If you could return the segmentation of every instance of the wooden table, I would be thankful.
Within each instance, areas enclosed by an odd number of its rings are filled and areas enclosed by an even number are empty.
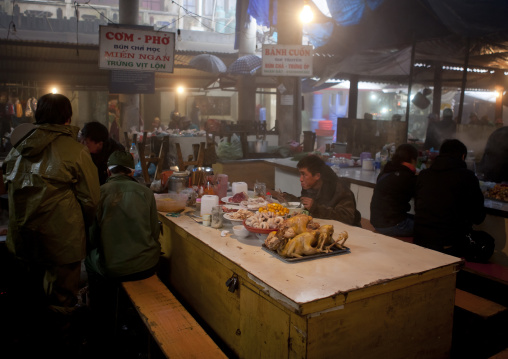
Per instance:
[[[446,358],[450,355],[456,273],[462,264],[460,259],[433,251],[359,228],[332,221],[318,219],[319,224],[333,224],[336,233],[345,230],[349,233],[348,246],[351,253],[294,263],[287,263],[261,248],[262,241],[256,238],[236,239],[234,235],[221,236],[221,230],[204,227],[185,215],[175,218],[159,213],[164,227],[162,243],[164,257],[161,263],[161,278],[173,286],[199,315],[240,358]],[[232,277],[238,277],[239,286],[235,292],[229,292],[225,282]]]

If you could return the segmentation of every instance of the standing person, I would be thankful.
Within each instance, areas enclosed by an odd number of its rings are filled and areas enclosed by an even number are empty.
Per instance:
[[[300,175],[300,181],[302,188],[301,197],[297,197],[287,193],[282,193],[274,192],[274,196],[283,201],[300,201],[309,212],[311,216],[318,218],[336,220],[351,225],[360,226],[361,218],[360,212],[356,208],[356,203],[354,195],[347,184],[340,178],[335,173],[321,158],[315,155],[308,155],[300,160],[297,165]]]
[[[116,150],[125,151],[125,147],[110,137],[106,126],[98,122],[87,122],[81,130],[81,143],[87,146],[93,161],[97,168],[99,179],[101,185],[105,183],[108,177],[107,172],[107,161],[109,157]]]
[[[449,107],[443,110],[442,120],[436,124],[436,130],[438,138],[438,146],[439,148],[446,139],[451,139],[455,138],[456,134],[456,123],[453,118],[453,112]]]
[[[371,213],[370,220],[372,224],[378,232],[386,235],[393,236],[409,237],[413,235],[414,220],[409,213],[411,206],[409,202],[414,197],[416,186],[416,165],[418,153],[415,147],[409,144],[403,144],[398,146],[392,159],[385,166],[383,170],[378,176],[370,206]]]
[[[90,231],[88,254],[85,261],[89,282],[90,305],[95,318],[101,322],[96,328],[101,328],[97,334],[107,340],[104,336],[113,332],[116,292],[120,282],[147,278],[155,274],[159,260],[161,247],[158,240],[160,227],[154,195],[152,191],[132,178],[134,165],[134,160],[130,153],[123,151],[114,151],[108,161],[108,179],[106,184],[102,185],[100,191],[101,195],[95,219]]]
[[[8,189],[9,217],[7,248],[15,257],[20,277],[16,282],[21,286],[17,303],[21,308],[14,310],[16,321],[23,323],[24,336],[30,339],[30,345],[19,349],[27,350],[34,347],[40,356],[46,345],[53,352],[64,345],[60,330],[67,325],[69,316],[64,314],[72,313],[76,306],[81,270],[81,261],[85,258],[86,228],[93,218],[100,194],[98,175],[87,149],[77,141],[78,127],[71,126],[72,108],[68,98],[60,94],[46,94],[39,99],[35,114],[36,126],[21,139],[5,158],[6,170],[4,181]],[[33,340],[40,340],[41,347],[33,344]],[[25,313],[28,318],[18,318]],[[53,346],[58,342],[58,347]]]
[[[424,149],[427,150],[433,149],[438,150],[441,144],[440,139],[437,132],[437,125],[439,122],[439,116],[432,113],[428,115],[428,121],[425,140],[424,145]]]
[[[198,131],[200,128],[200,110],[198,105],[194,102],[191,112],[190,116],[191,122]]]
[[[422,170],[418,176],[417,181],[415,200],[415,214],[414,243],[425,247],[456,256],[463,257],[468,243],[466,236],[472,229],[473,224],[480,224],[485,218],[484,197],[481,191],[478,180],[473,172],[467,169],[465,161],[467,154],[467,148],[463,143],[455,139],[444,141],[440,149],[439,155],[428,169]]]

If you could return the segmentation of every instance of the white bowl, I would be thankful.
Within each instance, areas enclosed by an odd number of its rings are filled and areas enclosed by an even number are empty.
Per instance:
[[[288,202],[288,207],[286,208],[290,209],[294,209],[300,206],[300,202]]]
[[[248,236],[249,236],[250,232],[242,225],[235,225],[237,226],[233,226],[233,231],[235,235],[239,238],[244,238]]]

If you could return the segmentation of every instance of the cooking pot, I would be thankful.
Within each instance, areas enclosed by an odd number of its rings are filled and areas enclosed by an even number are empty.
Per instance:
[[[169,192],[175,192],[179,193],[182,189],[187,188],[188,184],[189,176],[189,172],[185,171],[176,171],[169,177],[168,184]]]

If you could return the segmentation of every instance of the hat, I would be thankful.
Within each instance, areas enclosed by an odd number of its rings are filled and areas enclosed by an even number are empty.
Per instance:
[[[453,111],[449,108],[445,108],[443,111],[443,117],[453,117]]]
[[[132,169],[135,167],[134,160],[132,156],[129,152],[121,151],[115,151],[109,156],[107,164],[108,168],[112,167],[113,166],[122,166],[126,168]]]

